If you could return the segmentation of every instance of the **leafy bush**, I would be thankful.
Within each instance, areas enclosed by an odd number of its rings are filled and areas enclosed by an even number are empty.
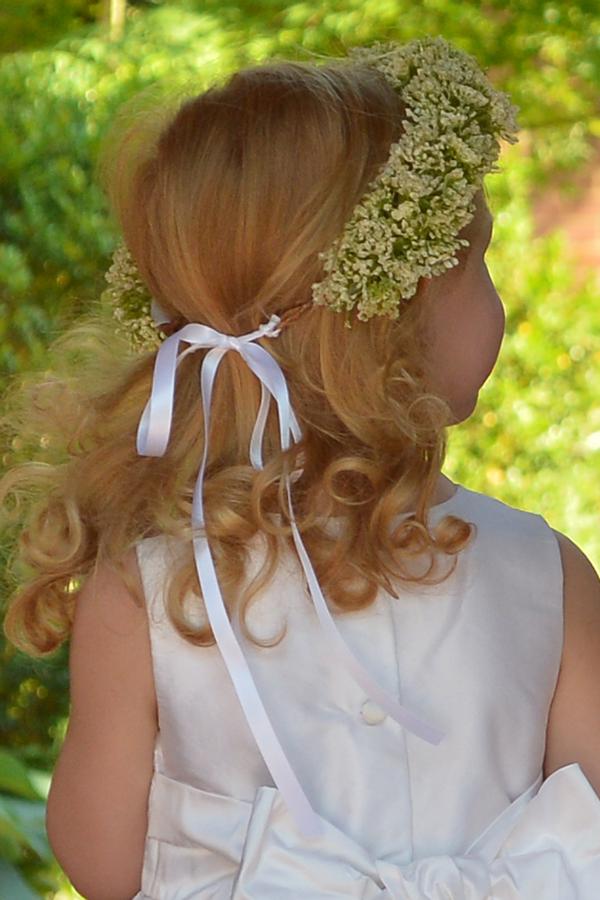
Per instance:
[[[48,841],[45,826],[46,799],[51,777],[46,773],[24,765],[18,757],[0,748],[0,896],[9,900],[31,900],[62,888],[64,897],[78,895],[69,888],[69,883],[54,857]]]

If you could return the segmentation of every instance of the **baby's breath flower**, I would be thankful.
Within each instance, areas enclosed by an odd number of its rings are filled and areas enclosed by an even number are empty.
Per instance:
[[[151,306],[152,298],[140,277],[136,266],[126,246],[121,242],[113,253],[111,266],[105,274],[105,278],[109,286],[101,293],[101,300],[110,304],[116,323],[115,331],[125,336],[133,351],[143,351],[159,347],[162,337],[151,315]]]
[[[400,94],[407,108],[402,137],[392,146],[387,160],[346,224],[342,234],[326,252],[319,254],[326,278],[312,285],[313,301],[337,311],[356,308],[359,321],[378,315],[397,318],[403,303],[415,294],[420,277],[438,275],[458,264],[455,251],[469,242],[456,236],[475,214],[474,198],[487,173],[497,171],[500,138],[516,144],[518,108],[510,102],[509,96],[493,88],[473,56],[454,47],[441,37],[425,38],[403,44],[377,43],[370,47],[359,47],[349,50],[349,61],[363,63],[380,71]]]

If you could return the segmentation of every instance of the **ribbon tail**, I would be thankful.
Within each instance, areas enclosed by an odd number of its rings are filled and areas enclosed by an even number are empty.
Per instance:
[[[262,453],[263,438],[270,404],[270,394],[266,389],[264,384],[261,380],[261,401],[257,418],[254,427],[250,445],[250,457],[252,465],[257,471],[263,468]]]
[[[444,732],[425,721],[402,705],[379,685],[353,654],[342,637],[328,609],[309,557],[300,536],[293,509],[289,476],[285,477],[293,539],[308,582],[310,592],[321,626],[329,637],[335,650],[353,678],[369,696],[379,703],[392,718],[408,730],[429,743],[436,745],[444,738]],[[245,345],[243,353],[248,364],[273,396],[278,409],[281,448],[286,451],[290,445],[290,434],[295,436],[300,430],[291,406],[285,377],[277,362],[259,345]]]
[[[219,334],[206,326],[197,325],[192,323],[165,339],[159,348],[156,356],[150,397],[145,406],[138,426],[137,437],[137,453],[142,456],[164,456],[169,440],[171,429],[177,368],[186,356],[204,347],[210,346],[210,337]],[[192,344],[178,355],[181,341],[188,341]]]
[[[289,479],[286,479],[286,484],[291,517],[291,526],[294,540],[308,583],[312,599],[321,625],[331,641],[336,651],[354,679],[368,695],[381,705],[398,723],[417,736],[434,745],[438,745],[444,736],[444,732],[425,721],[397,701],[381,687],[356,658],[342,637],[332,617],[322,593],[311,562],[298,530],[293,512]]]
[[[177,356],[180,340],[179,335],[175,334],[165,340],[161,345],[156,356],[150,397],[145,406],[137,431],[137,453],[143,456],[162,456],[168,444],[172,420],[173,402],[177,364]]]
[[[206,610],[213,632],[248,724],[268,768],[300,830],[308,837],[321,835],[322,821],[309,802],[281,746],[261,699],[248,665],[229,620],[220,589],[206,533],[194,536],[193,542],[195,563],[203,594]],[[201,375],[205,430],[205,442],[203,460],[194,490],[192,516],[194,527],[204,528],[202,493],[210,420],[210,403],[215,372],[225,350],[218,348],[207,354],[203,363]]]

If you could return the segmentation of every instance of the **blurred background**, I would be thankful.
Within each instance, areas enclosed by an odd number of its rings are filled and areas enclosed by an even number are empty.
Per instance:
[[[27,369],[44,369],[46,345],[107,286],[103,278],[119,236],[93,172],[103,134],[119,106],[146,86],[196,82],[199,93],[217,76],[272,56],[296,59],[345,54],[347,47],[388,39],[404,41],[439,33],[476,57],[496,87],[509,92],[520,109],[520,143],[502,148],[501,171],[485,180],[496,225],[487,263],[507,310],[507,332],[496,369],[481,392],[477,410],[467,422],[449,431],[449,450],[444,470],[448,477],[518,507],[542,514],[551,526],[567,533],[600,569],[599,487],[600,397],[600,21],[595,2],[467,0],[330,0],[284,4],[276,0],[105,0],[5,0],[0,12],[0,390],[9,377]],[[68,646],[48,658],[31,660],[0,639],[0,900],[77,897],[52,855],[44,829],[45,797],[68,720]],[[2,579],[2,562],[8,551],[0,535],[0,590],[5,604],[9,587]],[[2,465],[19,458],[19,446],[3,447]]]

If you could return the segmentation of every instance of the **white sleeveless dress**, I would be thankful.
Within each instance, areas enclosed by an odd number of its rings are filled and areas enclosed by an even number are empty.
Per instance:
[[[193,648],[172,628],[163,606],[165,574],[178,555],[177,542],[162,535],[139,542],[137,552],[147,602],[159,718],[141,888],[133,900],[413,900],[597,900],[600,896],[600,800],[577,763],[561,768],[542,784],[547,719],[560,665],[563,636],[563,578],[558,541],[545,519],[459,485],[452,498],[430,509],[432,523],[454,513],[477,525],[477,533],[446,582],[436,586],[399,585],[400,600],[381,590],[373,607],[334,617],[349,648],[381,685],[422,718],[444,730],[445,738],[435,747],[401,727],[363,692],[333,654],[310,600],[298,559],[291,553],[281,561],[276,576],[248,612],[249,627],[259,637],[274,637],[287,621],[287,635],[276,647],[260,648],[245,639],[235,618],[232,623],[286,756],[325,828],[317,839],[299,833],[260,754],[217,646]],[[253,546],[249,576],[260,568],[261,541]],[[189,614],[202,616],[190,594]]]

